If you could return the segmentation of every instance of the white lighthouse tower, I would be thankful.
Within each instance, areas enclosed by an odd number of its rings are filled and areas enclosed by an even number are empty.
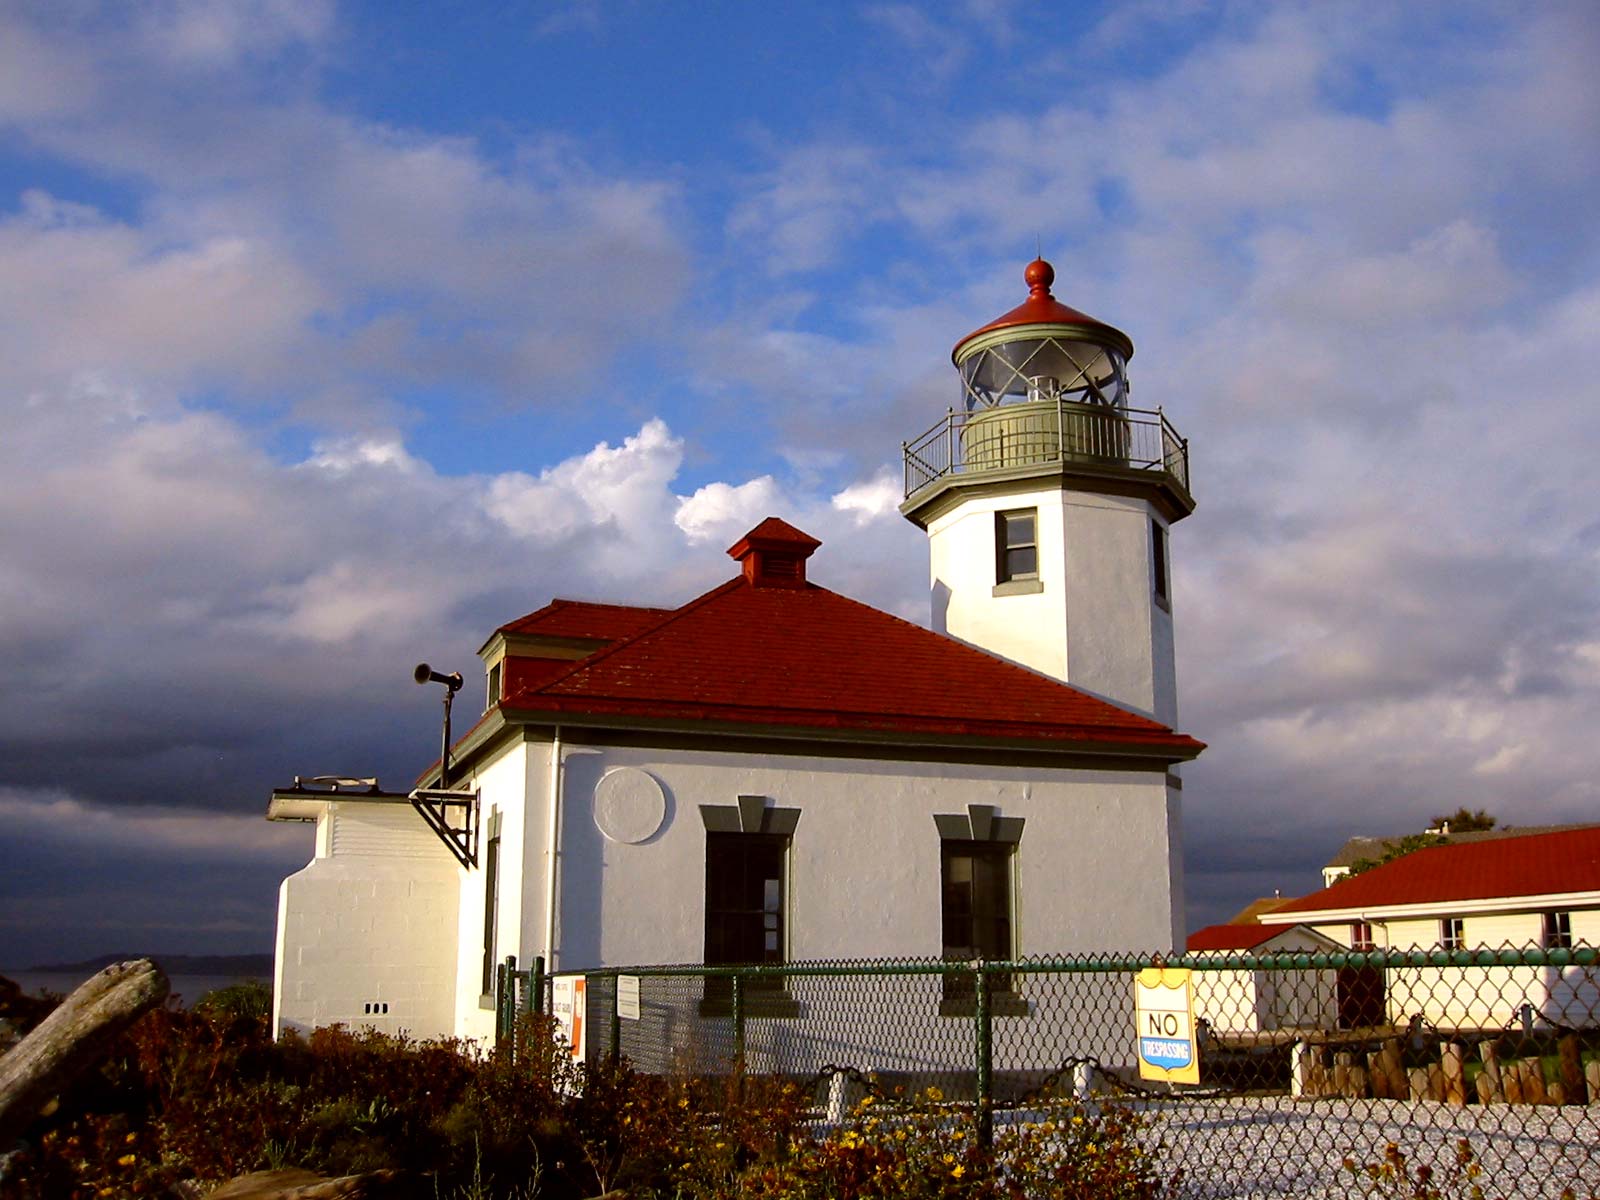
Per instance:
[[[1127,335],[1054,299],[1054,269],[1041,258],[1024,269],[1030,295],[1021,305],[957,342],[952,357],[961,379],[962,405],[904,449],[906,498],[900,511],[929,534],[934,628],[950,635],[1175,726],[1177,713],[1168,529],[1195,508],[1189,489],[1188,448],[1160,411],[1130,408],[1126,364],[1134,349]]]

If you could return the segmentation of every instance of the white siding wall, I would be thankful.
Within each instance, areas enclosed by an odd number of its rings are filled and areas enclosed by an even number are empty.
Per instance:
[[[1389,1020],[1402,1024],[1417,1015],[1442,1028],[1484,1028],[1519,1023],[1526,1004],[1538,1024],[1591,1025],[1600,1019],[1600,970],[1580,968],[1430,968],[1392,968],[1386,972],[1385,989]],[[1464,948],[1537,948],[1541,945],[1542,919],[1539,911],[1462,914]],[[1400,950],[1438,950],[1441,918],[1431,916],[1371,922],[1377,946]],[[1600,946],[1600,910],[1578,910],[1571,913],[1571,930],[1575,942]],[[1349,924],[1332,922],[1314,928],[1344,945],[1349,945]]]
[[[330,803],[319,821],[316,857],[306,867],[285,879],[280,888],[273,1023],[278,1032],[338,1023],[427,1036],[449,1030],[454,996],[458,877],[456,861],[409,806]]]

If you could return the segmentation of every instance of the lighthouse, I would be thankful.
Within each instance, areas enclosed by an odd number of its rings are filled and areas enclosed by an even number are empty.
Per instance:
[[[1169,529],[1195,509],[1190,489],[1188,445],[1160,410],[1131,407],[1127,365],[1134,347],[1125,332],[1063,304],[1052,293],[1055,271],[1040,258],[1023,271],[1029,294],[1020,305],[958,341],[952,352],[961,398],[926,434],[904,444],[904,515],[929,535],[932,623],[938,631],[1176,727],[1177,715]]]

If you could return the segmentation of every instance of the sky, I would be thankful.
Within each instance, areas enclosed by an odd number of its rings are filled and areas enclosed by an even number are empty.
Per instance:
[[[1312,891],[1319,867],[1349,835],[1405,833],[1465,804],[1519,825],[1600,819],[1593,730],[1600,715],[1600,218],[1600,9],[1589,3],[821,3],[496,2],[476,5],[157,0],[136,6],[55,0],[0,5],[0,623],[8,697],[0,739],[0,966],[121,952],[228,953],[271,949],[277,882],[311,856],[308,828],[263,820],[268,792],[297,774],[375,775],[398,787],[434,756],[438,697],[409,680],[418,659],[471,673],[486,634],[553,596],[679,604],[732,574],[723,549],[761,517],[778,514],[823,540],[811,578],[912,620],[929,620],[926,539],[898,514],[900,450],[958,400],[950,345],[1022,299],[1021,267],[1040,250],[1057,267],[1056,296],[1131,335],[1133,403],[1163,409],[1189,441],[1197,512],[1172,532],[1181,726],[1211,747],[1184,774],[1189,925],[1224,919],[1255,896]]]

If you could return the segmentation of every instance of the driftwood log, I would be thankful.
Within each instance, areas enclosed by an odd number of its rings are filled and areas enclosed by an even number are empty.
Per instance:
[[[37,1027],[0,1058],[0,1152],[13,1145],[47,1102],[103,1056],[115,1038],[139,1017],[164,1002],[171,988],[167,977],[155,963],[147,959],[110,966],[82,984]]]
[[[388,1170],[330,1179],[302,1169],[290,1168],[253,1173],[235,1178],[207,1195],[206,1200],[373,1200],[411,1195],[412,1191],[399,1173]]]

